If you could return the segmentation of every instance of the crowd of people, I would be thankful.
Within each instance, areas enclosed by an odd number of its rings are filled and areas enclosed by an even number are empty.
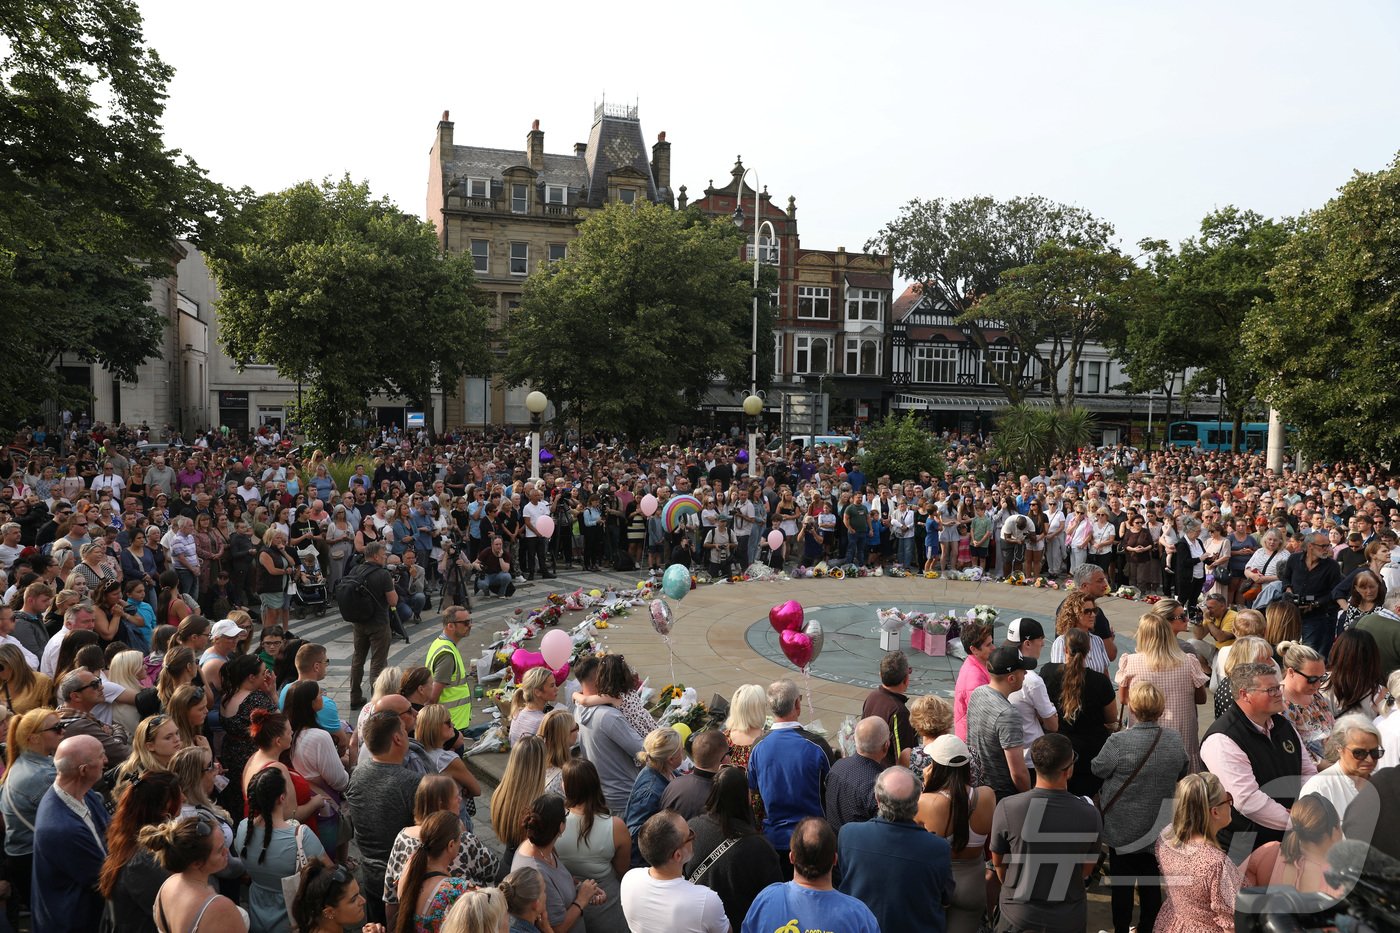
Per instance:
[[[41,930],[333,930],[366,922],[387,929],[542,933],[745,929],[1084,930],[1086,882],[1107,871],[1115,931],[1230,929],[1239,887],[1263,883],[1333,895],[1321,867],[1343,835],[1400,850],[1388,824],[1399,805],[1400,588],[1395,555],[1400,489],[1378,469],[1346,464],[1273,474],[1252,454],[1093,448],[1056,457],[1035,477],[1003,473],[979,438],[945,436],[946,469],[907,477],[865,476],[859,448],[762,448],[753,464],[731,435],[696,433],[644,451],[602,436],[555,438],[544,478],[531,480],[529,449],[520,436],[380,433],[358,458],[348,449],[305,456],[268,437],[208,431],[187,447],[150,447],[139,432],[82,423],[61,435],[25,431],[0,455],[0,692],[8,739],[0,799],[5,851],[3,923]],[[737,689],[724,727],[683,736],[647,714],[636,673],[617,655],[583,659],[570,693],[532,671],[515,692],[509,762],[489,808],[497,850],[474,834],[479,784],[461,757],[472,722],[473,672],[457,646],[471,632],[471,604],[577,568],[643,572],[683,562],[729,577],[757,562],[789,571],[823,561],[897,572],[979,569],[994,577],[1072,581],[1050,631],[1031,617],[961,629],[966,656],[952,697],[908,697],[909,659],[887,654],[846,756],[801,726],[802,696],[789,680]],[[350,589],[365,595],[363,616],[340,603],[352,633],[351,708],[343,715],[323,689],[327,647],[294,637],[291,619]],[[428,612],[437,596],[440,628],[420,668],[388,667],[389,638]],[[1099,601],[1122,586],[1153,597],[1123,652]],[[698,498],[696,514],[668,527],[665,503],[679,493]]]

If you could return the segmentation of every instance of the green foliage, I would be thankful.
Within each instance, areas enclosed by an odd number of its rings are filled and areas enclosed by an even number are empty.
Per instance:
[[[1106,247],[1114,228],[1085,211],[1037,196],[1017,197],[1003,202],[983,195],[956,201],[914,199],[864,247],[867,251],[889,254],[898,273],[917,284],[936,306],[944,307],[970,329],[973,341],[985,352],[990,341],[987,331],[997,326],[978,305],[1007,284],[1010,272],[1021,293],[998,309],[1027,325],[1048,306],[1062,311],[1072,305],[1096,305],[1094,280],[1114,264]],[[1007,331],[1014,351],[1019,351],[1019,362],[1011,367],[987,369],[996,383],[1014,403],[1024,395],[1020,382],[1036,353],[1038,324]],[[1067,272],[1076,268],[1081,283],[1066,290]],[[1043,252],[1050,243],[1059,244],[1058,253]],[[1073,303],[1064,301],[1072,292]]]
[[[582,224],[565,261],[537,271],[526,281],[521,307],[510,323],[504,373],[509,385],[529,384],[543,391],[555,404],[561,421],[617,431],[633,438],[656,434],[690,417],[714,379],[722,378],[732,385],[748,386],[753,299],[752,266],[739,258],[745,237],[725,219],[711,220],[693,210],[677,212],[651,203],[618,204],[592,214]],[[771,312],[761,280],[759,310],[759,348],[771,347]],[[771,353],[760,350],[760,380],[765,379]]]
[[[1275,300],[1260,299],[1249,313],[1244,329],[1244,345],[1262,377],[1261,392],[1279,409],[1286,423],[1298,425],[1300,446],[1312,456],[1395,463],[1400,455],[1400,345],[1393,336],[1400,331],[1400,162],[1399,157],[1382,171],[1356,174],[1327,205],[1302,217],[1292,238],[1277,250],[1277,262],[1267,278]]]
[[[89,400],[63,384],[53,368],[60,355],[101,364],[124,380],[134,379],[139,366],[159,351],[165,319],[149,305],[151,276],[167,275],[176,259],[176,239],[207,240],[226,193],[180,152],[165,148],[160,131],[171,70],[144,42],[140,12],[129,0],[11,0],[0,15],[0,309],[0,423],[29,416],[49,400],[85,407]]]
[[[209,264],[221,288],[221,343],[240,367],[256,362],[274,365],[282,376],[306,384],[298,420],[317,443],[329,446],[348,435],[350,419],[365,412],[374,392],[427,404],[435,388],[451,393],[464,375],[487,371],[486,316],[479,302],[469,256],[442,256],[433,226],[401,212],[387,199],[372,200],[368,186],[348,179],[300,184],[281,192],[247,200],[234,220],[235,233],[209,254]]]
[[[901,418],[891,417],[861,433],[861,443],[865,451],[860,460],[861,469],[868,477],[877,477],[887,474],[894,480],[917,478],[922,470],[940,477],[945,467],[939,446],[929,432],[915,420],[912,411]]]
[[[335,483],[336,489],[342,493],[348,490],[350,477],[354,474],[357,465],[363,465],[367,475],[372,476],[375,468],[374,458],[367,454],[357,453],[343,459],[335,458],[328,458],[324,461],[327,468],[328,473]],[[303,471],[303,488],[312,477]]]
[[[1013,405],[997,417],[997,428],[993,438],[993,449],[998,460],[1015,472],[1033,474],[1046,466],[1055,453],[1073,451],[1089,442],[1094,420],[1090,412],[1080,406],[1052,409],[1039,409],[1024,405]]]

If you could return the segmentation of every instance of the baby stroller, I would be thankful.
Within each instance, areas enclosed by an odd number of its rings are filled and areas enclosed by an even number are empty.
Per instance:
[[[289,587],[292,609],[296,618],[303,619],[309,613],[317,618],[321,617],[327,609],[327,586],[319,564],[318,554],[315,548],[308,546],[299,551],[300,562],[297,573]]]

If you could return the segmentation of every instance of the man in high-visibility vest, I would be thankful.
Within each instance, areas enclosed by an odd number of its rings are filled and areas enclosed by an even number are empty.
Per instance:
[[[453,726],[460,730],[469,727],[472,714],[472,688],[468,680],[468,665],[464,662],[456,643],[470,633],[472,624],[470,608],[457,605],[444,609],[442,617],[442,633],[432,642],[428,651],[426,665],[431,670],[433,679],[427,686],[429,702],[442,704],[448,709]]]

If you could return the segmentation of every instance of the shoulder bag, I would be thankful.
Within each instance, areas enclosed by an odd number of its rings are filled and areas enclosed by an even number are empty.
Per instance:
[[[1158,731],[1147,751],[1132,772],[1102,809],[1101,814],[1105,816],[1116,803],[1142,770],[1161,739],[1163,727],[1158,726]]]
[[[284,895],[287,913],[293,928],[297,927],[295,919],[292,915],[292,907],[300,888],[302,871],[309,862],[304,850],[302,835],[303,825],[296,821],[291,821],[296,843],[296,857],[294,874],[280,878],[281,889]],[[264,848],[270,843],[270,839],[264,838]]]
[[[690,884],[700,884],[701,880],[711,867],[738,841],[738,837],[725,839],[710,853],[687,879]]]

